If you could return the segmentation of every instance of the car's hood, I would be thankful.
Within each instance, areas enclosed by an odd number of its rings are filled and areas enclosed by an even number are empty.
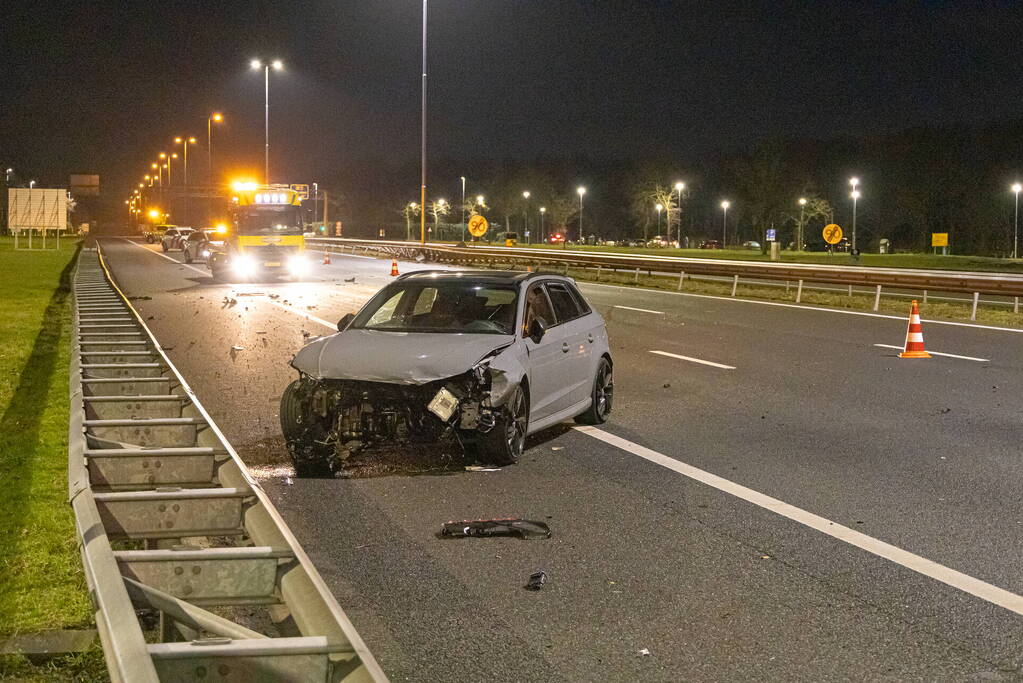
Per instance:
[[[491,351],[509,344],[515,339],[509,335],[384,332],[377,330],[350,329],[343,332],[318,339],[299,350],[292,362],[295,368],[315,378],[373,381],[404,384],[421,384],[458,375],[469,370],[473,365]]]

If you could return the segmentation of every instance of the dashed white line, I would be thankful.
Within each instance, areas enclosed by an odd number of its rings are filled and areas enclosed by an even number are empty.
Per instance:
[[[662,315],[666,314],[662,311],[659,311],[647,309],[628,306],[618,305],[614,305],[613,308],[617,308],[622,309],[647,313],[652,314]]]
[[[1015,613],[1023,615],[1023,597],[875,538],[849,528],[825,518],[695,467],[594,427],[576,425],[575,429],[596,439],[762,508],[928,577]]]
[[[990,362],[990,359],[979,358],[961,355],[939,352],[928,350],[931,355],[948,357],[978,362]],[[903,346],[884,344],[877,344],[877,343],[872,346],[883,348],[902,350]]]
[[[732,370],[736,369],[735,367],[719,363],[672,353],[658,350],[650,350],[649,352],[653,354],[669,357],[695,363],[728,370]]]

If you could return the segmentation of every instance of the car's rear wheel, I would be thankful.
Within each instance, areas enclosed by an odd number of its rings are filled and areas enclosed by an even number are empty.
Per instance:
[[[165,240],[164,240],[162,241],[161,242],[161,248],[164,253],[168,252],[168,246]]]
[[[294,380],[285,390],[281,398],[280,417],[282,432],[297,476],[304,477],[332,476],[331,457],[332,449],[323,442],[326,436],[322,427],[307,410],[308,388],[302,380]]]
[[[594,425],[604,423],[610,415],[613,405],[614,384],[613,379],[613,370],[610,362],[606,357],[602,357],[598,366],[591,395],[592,400],[590,406],[586,411],[575,418],[576,423]]]
[[[191,264],[193,260],[190,251],[186,248],[182,248],[183,255],[183,259],[186,264]]]
[[[513,465],[523,453],[528,428],[529,406],[528,396],[521,385],[514,388],[501,410],[495,425],[479,442],[483,456],[496,465]]]

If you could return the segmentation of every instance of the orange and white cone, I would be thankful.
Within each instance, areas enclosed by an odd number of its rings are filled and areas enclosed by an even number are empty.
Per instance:
[[[899,354],[899,358],[931,358],[931,356],[925,349],[918,305],[917,301],[913,299],[905,344],[903,352]]]
[[[393,276],[397,276],[399,275],[397,262],[396,259],[392,259],[391,270],[390,275]]]
[[[325,251],[324,253],[323,262],[321,262],[325,265],[327,265],[331,264],[330,253]]]

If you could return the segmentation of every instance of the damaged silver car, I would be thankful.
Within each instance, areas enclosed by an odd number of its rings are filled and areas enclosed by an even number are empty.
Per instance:
[[[494,271],[416,271],[400,277],[374,295],[356,315],[348,314],[338,324],[339,333],[316,339],[298,351],[291,363],[300,375],[283,393],[280,413],[283,432],[298,475],[323,475],[338,470],[349,457],[375,445],[415,444],[453,438],[485,460],[501,465],[513,463],[522,453],[526,436],[570,418],[589,424],[603,423],[611,413],[614,387],[607,332],[602,317],[587,304],[571,279],[549,274]]]

